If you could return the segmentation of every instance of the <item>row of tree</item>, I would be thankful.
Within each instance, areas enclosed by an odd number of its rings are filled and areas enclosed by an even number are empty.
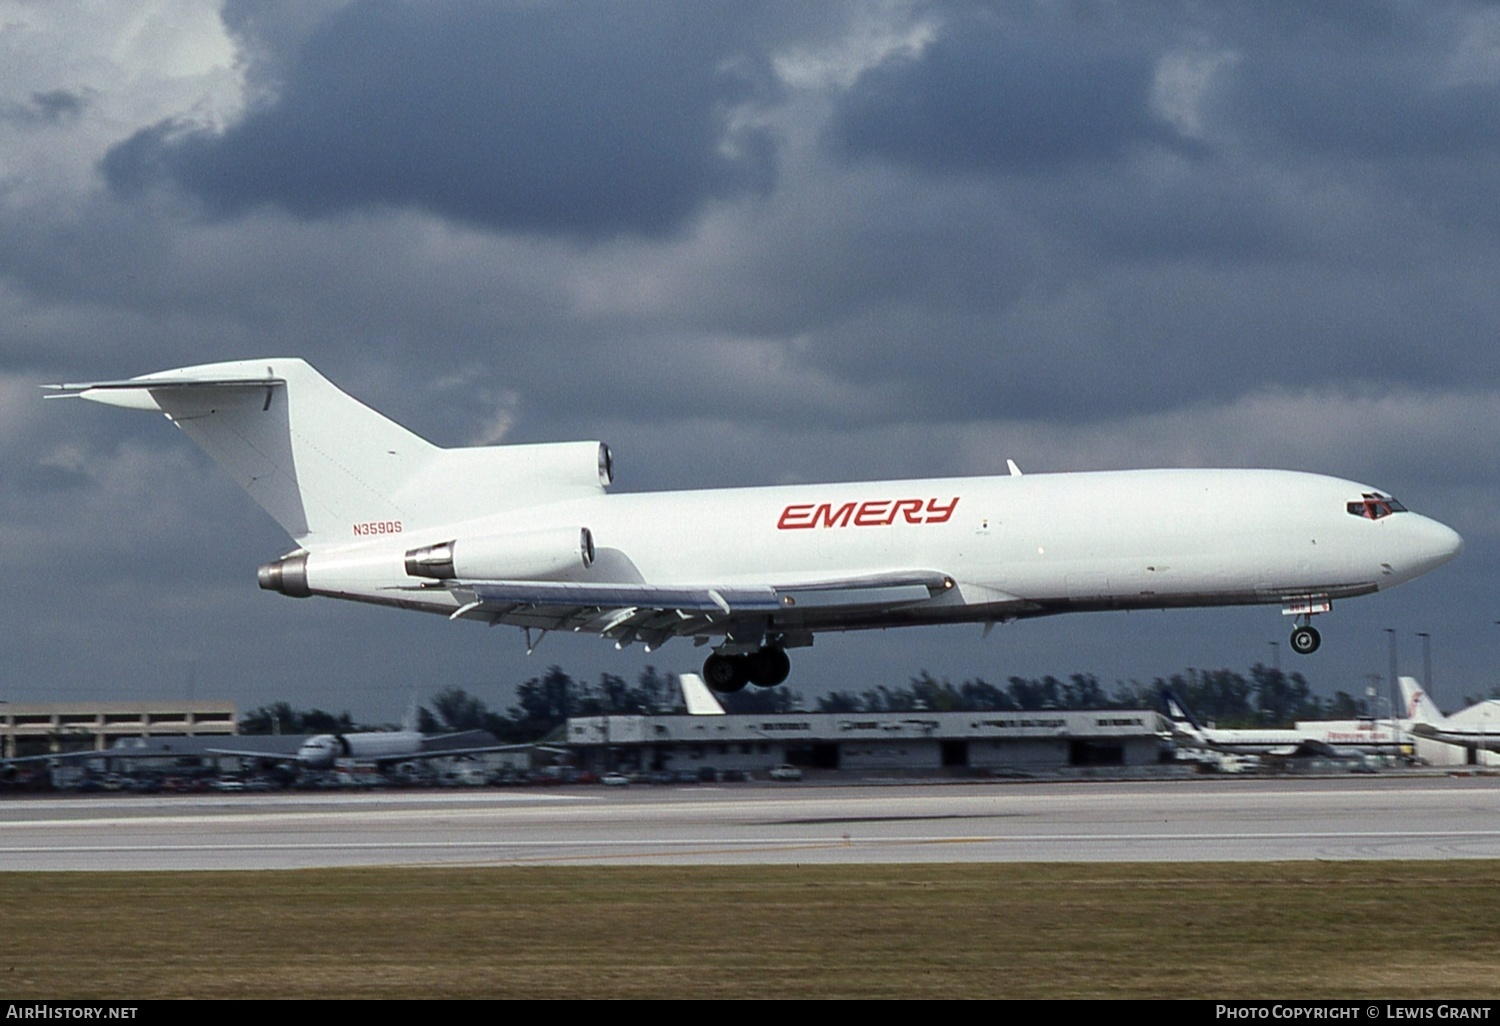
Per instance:
[[[685,712],[676,675],[661,675],[653,666],[644,668],[633,685],[617,675],[602,673],[596,683],[574,679],[555,664],[540,676],[529,679],[517,687],[517,701],[506,714],[490,711],[480,699],[454,686],[435,694],[429,706],[419,710],[419,728],[427,732],[485,729],[505,741],[525,741],[545,736],[559,727],[570,717]]]
[[[1359,701],[1342,690],[1330,701],[1315,695],[1303,675],[1257,664],[1246,675],[1232,670],[1190,670],[1146,683],[1117,681],[1112,691],[1107,691],[1095,674],[1074,674],[1065,679],[1049,675],[1039,678],[1009,677],[1003,687],[978,678],[957,685],[923,672],[902,689],[880,686],[861,692],[835,691],[817,700],[818,712],[868,712],[1025,710],[1160,709],[1162,690],[1171,689],[1195,714],[1227,726],[1287,726],[1298,720],[1357,718],[1364,713]]]
[[[859,692],[838,690],[819,697],[809,707],[800,693],[787,687],[751,688],[721,698],[730,713],[782,713],[805,710],[827,713],[938,711],[1072,710],[1161,708],[1161,691],[1169,687],[1196,715],[1224,726],[1287,726],[1298,720],[1355,718],[1367,712],[1353,696],[1340,690],[1331,701],[1313,694],[1303,675],[1257,664],[1245,674],[1230,670],[1190,670],[1146,683],[1117,681],[1110,691],[1093,674],[1032,678],[1010,676],[1002,686],[977,678],[956,684],[923,671],[904,687],[879,686]],[[677,676],[646,667],[633,684],[614,674],[601,674],[596,682],[574,678],[556,665],[518,686],[516,701],[505,713],[492,710],[478,697],[458,687],[445,688],[417,710],[417,726],[426,733],[483,729],[506,741],[532,741],[552,733],[570,717],[684,712]],[[284,702],[259,708],[241,719],[242,733],[334,733],[360,729],[348,712],[336,715],[320,710],[297,711]]]

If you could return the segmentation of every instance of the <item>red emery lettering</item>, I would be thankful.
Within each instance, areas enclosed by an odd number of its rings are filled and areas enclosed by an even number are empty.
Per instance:
[[[959,501],[959,497],[955,496],[946,507],[939,504],[937,499],[928,499],[926,523],[943,523],[948,521],[953,514]]]
[[[813,510],[812,504],[797,504],[785,507],[777,524],[778,530],[813,528],[814,522],[808,517],[809,511]]]
[[[852,526],[887,526],[899,522],[911,524],[936,524],[950,521],[961,497],[955,496],[945,504],[935,497],[925,500],[917,498],[868,500],[861,503],[847,502],[837,506],[831,503],[810,503],[794,504],[784,507],[777,522],[778,530],[845,527]]]
[[[822,504],[818,506],[814,513],[812,526],[837,527],[847,527],[855,510],[855,504],[851,502],[845,504],[834,511],[831,504]]]
[[[892,511],[891,521],[895,521],[899,515],[904,515],[906,523],[923,523],[921,515],[923,508],[923,501],[919,499],[903,499],[897,500]]]
[[[889,524],[892,518],[888,515],[891,500],[871,500],[861,504],[854,520],[855,526],[877,526]]]

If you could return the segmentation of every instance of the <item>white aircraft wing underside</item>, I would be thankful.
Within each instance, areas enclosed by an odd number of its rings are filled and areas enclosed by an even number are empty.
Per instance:
[[[450,587],[463,604],[452,617],[542,629],[596,633],[625,644],[638,640],[655,647],[671,637],[733,632],[736,623],[777,621],[791,623],[873,609],[910,607],[934,601],[955,587],[951,577],[935,570],[902,571],[788,585],[665,586],[630,583],[583,583],[540,581],[488,581],[456,582]]]

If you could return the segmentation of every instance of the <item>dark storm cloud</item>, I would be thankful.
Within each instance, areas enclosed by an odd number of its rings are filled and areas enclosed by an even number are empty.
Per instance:
[[[33,92],[26,103],[11,103],[0,105],[0,119],[23,124],[54,125],[77,118],[88,105],[90,98],[86,92],[79,92],[61,89]]]
[[[1215,112],[1251,139],[1286,150],[1360,160],[1418,156],[1431,159],[1500,152],[1500,86],[1483,66],[1465,67],[1465,51],[1474,25],[1455,17],[1454,7],[1433,16],[1423,7],[1384,8],[1371,4],[1368,19],[1335,10],[1324,16],[1309,15],[1278,26],[1229,26],[1227,39],[1239,53],[1232,72],[1224,76]]]
[[[898,383],[910,412],[949,409],[1087,421],[1170,407],[1186,396],[1230,402],[1252,382],[1288,387],[1356,380],[1441,386],[1494,378],[1500,365],[1487,347],[1475,346],[1463,362],[1451,359],[1454,345],[1500,309],[1462,270],[1494,246],[1482,236],[1500,206],[1492,154],[1500,139],[1500,87],[1490,72],[1480,8],[1459,3],[1435,9],[1383,4],[1232,7],[1150,3],[1135,5],[934,5],[936,33],[925,46],[900,51],[864,72],[837,103],[823,138],[848,175],[894,183],[880,206],[828,233],[849,241],[839,284],[820,294],[854,297],[806,346],[807,360],[839,380]]]
[[[1139,145],[1164,145],[1188,152],[1197,149],[1150,112],[1153,53],[1097,37],[1078,24],[1058,25],[1053,32],[1031,26],[1019,27],[983,13],[948,20],[920,55],[892,57],[863,74],[841,103],[830,135],[836,147],[848,157],[875,157],[928,170],[1042,172],[1074,164],[1117,160]]]
[[[104,377],[273,353],[304,356],[348,392],[442,445],[603,437],[615,447],[621,489],[1000,472],[1011,456],[1028,472],[1147,465],[1283,465],[1368,480],[1462,530],[1471,548],[1428,582],[1340,607],[1314,669],[1326,691],[1385,668],[1385,626],[1434,631],[1480,690],[1489,684],[1500,501],[1485,443],[1499,419],[1495,86],[1500,17],[1474,4],[1106,2],[597,5],[197,0],[210,33],[133,50],[135,19],[98,41],[64,30],[29,74],[10,73],[0,150],[0,390],[0,605],[15,613],[0,643],[0,697],[170,691],[201,666],[201,691],[365,711],[378,689],[399,716],[415,679],[496,687],[560,660],[574,674],[632,673],[638,659],[690,670],[704,653],[676,646],[646,657],[583,638],[551,640],[536,664],[515,636],[394,612],[280,598],[255,588],[254,567],[290,546],[275,525],[160,417],[37,399],[36,381]],[[1017,624],[981,648],[977,628],[826,637],[797,659],[796,687],[900,685],[908,674],[1172,673],[1187,665],[1244,667],[1284,634],[1274,608]],[[109,146],[110,190],[90,174]]]
[[[769,188],[774,176],[772,144],[766,134],[730,126],[731,112],[769,86],[763,58],[740,49],[735,16],[699,4],[497,4],[482,0],[434,4],[368,0],[336,12],[302,43],[273,97],[220,134],[169,120],[144,129],[111,149],[102,166],[111,185],[124,195],[158,183],[172,183],[224,214],[270,205],[312,217],[360,208],[411,207],[486,227],[593,237],[624,233],[662,234],[678,229],[710,200]]]

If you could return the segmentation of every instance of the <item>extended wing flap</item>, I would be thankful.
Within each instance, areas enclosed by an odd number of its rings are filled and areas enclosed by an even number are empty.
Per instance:
[[[602,584],[541,581],[467,582],[458,587],[473,595],[478,608],[490,612],[509,612],[519,608],[577,613],[632,610],[662,614],[725,616],[772,613],[793,608],[851,608],[927,601],[954,587],[952,577],[932,571],[914,571],[776,586],[660,586],[645,584]]]
[[[568,582],[527,581],[523,582],[479,582],[463,585],[484,608],[529,607],[535,609],[588,611],[618,609],[677,610],[690,613],[770,612],[782,607],[775,589],[765,587],[714,588],[708,587],[664,587],[639,584],[580,584]]]
[[[538,581],[461,581],[452,586],[462,605],[453,617],[550,629],[569,629],[623,639],[650,637],[655,644],[670,636],[710,631],[749,617],[766,617],[784,613],[840,611],[919,604],[941,596],[956,586],[951,577],[936,571],[918,570],[773,585],[660,586],[647,584]]]

